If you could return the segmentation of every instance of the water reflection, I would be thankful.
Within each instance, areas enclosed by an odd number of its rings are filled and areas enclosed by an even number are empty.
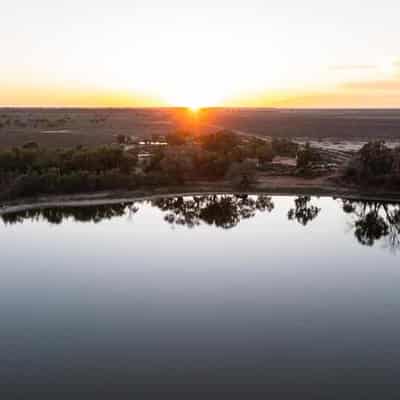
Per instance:
[[[365,201],[343,200],[343,211],[353,217],[351,224],[355,236],[362,245],[372,246],[380,239],[385,238],[387,246],[392,250],[396,250],[400,248],[400,204],[391,204],[386,202],[372,201]]]
[[[77,222],[90,222],[97,223],[126,215],[134,215],[144,206],[161,210],[164,221],[173,226],[184,226],[188,228],[194,228],[204,224],[224,229],[231,229],[238,226],[241,221],[251,219],[264,212],[272,213],[279,199],[264,195],[218,195],[193,196],[161,197],[153,200],[85,206],[63,207],[35,209],[9,213],[0,216],[5,225],[11,225],[24,222],[28,220],[37,221],[43,220],[51,224],[61,224],[64,220],[71,219]],[[366,246],[372,246],[383,239],[387,248],[394,250],[400,249],[400,204],[377,201],[370,201],[339,199],[340,208],[336,211],[328,210],[337,213],[344,212],[349,218],[347,222],[359,243]],[[286,214],[289,221],[295,221],[305,227],[311,222],[316,220],[322,210],[320,200],[307,196],[299,196],[292,199],[293,205]]]
[[[36,221],[43,220],[52,224],[61,224],[66,219],[71,218],[77,222],[89,222],[98,223],[104,220],[111,219],[115,217],[124,216],[128,208],[130,213],[136,213],[139,209],[132,203],[118,203],[116,204],[108,204],[85,206],[74,206],[50,208],[45,208],[25,210],[17,212],[8,213],[1,216],[2,219],[5,224],[14,225],[12,224],[22,223],[27,220]]]
[[[298,196],[294,201],[295,207],[289,210],[288,215],[288,220],[295,220],[304,226],[306,226],[308,223],[316,218],[321,210],[320,208],[314,205],[310,204],[312,198],[308,196]]]
[[[161,198],[152,202],[152,205],[167,213],[163,219],[173,225],[183,225],[192,228],[199,225],[203,222],[209,225],[213,225],[225,229],[229,229],[238,225],[241,220],[251,218],[255,216],[257,212],[272,211],[274,207],[271,197],[265,196],[231,195],[223,195],[221,196],[213,195],[207,196],[197,196],[189,198],[180,197],[170,198]]]
[[[347,391],[350,383],[364,390],[366,382],[381,385],[380,394],[395,384],[400,371],[400,304],[398,297],[400,282],[399,260],[387,248],[399,248],[400,204],[308,197],[280,197],[232,195],[208,195],[163,198],[132,203],[36,210],[4,215],[1,223],[0,318],[0,378],[2,393],[14,391],[10,398],[44,398],[31,395],[38,388],[55,393],[54,398],[69,385],[75,390],[103,394],[105,381],[111,389],[132,383],[131,391],[137,393],[137,383],[159,391],[178,383],[200,393],[205,386],[215,391],[213,383],[259,389],[262,383],[275,388],[279,386],[296,392],[325,385],[320,393],[299,396],[307,398],[348,398],[331,390],[339,385]]]

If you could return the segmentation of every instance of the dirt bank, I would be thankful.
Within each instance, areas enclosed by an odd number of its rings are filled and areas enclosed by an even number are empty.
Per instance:
[[[182,186],[163,187],[130,191],[116,191],[92,193],[84,193],[73,195],[64,195],[42,196],[34,198],[24,198],[0,204],[0,215],[36,208],[43,208],[69,206],[84,206],[110,204],[143,200],[161,196],[167,196],[200,195],[208,193],[222,194],[227,193],[240,193],[227,182],[218,182],[216,183],[199,183]],[[249,194],[290,195],[301,195],[339,197],[355,199],[383,200],[396,202],[400,201],[400,192],[379,191],[375,188],[368,190],[360,190],[360,188],[348,186],[339,186],[325,178],[307,179],[292,177],[268,177],[261,180],[250,188],[244,191]]]

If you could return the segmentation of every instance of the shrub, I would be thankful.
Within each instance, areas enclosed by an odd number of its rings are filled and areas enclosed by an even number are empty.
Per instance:
[[[284,138],[274,138],[272,141],[272,149],[273,153],[278,155],[281,156],[292,157],[296,157],[298,151],[299,145],[296,143],[288,139]]]
[[[316,149],[312,148],[309,143],[306,143],[306,144],[304,148],[299,150],[297,154],[297,168],[302,169],[308,169],[312,164],[321,160],[321,157],[319,153]]]
[[[240,144],[240,140],[236,134],[230,131],[226,130],[222,130],[214,134],[206,135],[202,136],[200,139],[201,144],[204,149],[211,152],[215,152],[225,154],[227,154],[232,151]]]
[[[359,151],[347,164],[343,172],[343,179],[360,184],[372,184],[380,186],[384,185],[392,187],[398,187],[400,182],[400,152],[396,149],[393,150],[389,148],[381,141],[376,141],[365,144]]]
[[[250,161],[245,161],[240,163],[233,163],[228,170],[227,177],[235,187],[241,188],[245,189],[249,187],[255,180],[256,165]]]
[[[137,163],[137,158],[136,154],[124,152],[120,147],[106,146],[90,149],[79,148],[64,150],[51,150],[38,148],[34,142],[29,142],[22,148],[15,148],[12,150],[0,151],[0,170],[18,172],[24,174],[32,170],[43,173],[50,169],[55,168],[59,169],[63,173],[70,173],[74,171],[84,171],[99,172],[117,168],[126,173],[130,173]]]
[[[382,175],[390,173],[392,168],[393,162],[393,157],[392,150],[386,147],[383,141],[373,141],[375,142],[370,142],[364,145],[359,152],[362,170],[362,174],[367,176],[378,175]]]
[[[176,132],[174,132],[167,135],[166,139],[168,144],[174,146],[180,146],[185,144],[190,137],[191,136],[188,132],[178,131]]]

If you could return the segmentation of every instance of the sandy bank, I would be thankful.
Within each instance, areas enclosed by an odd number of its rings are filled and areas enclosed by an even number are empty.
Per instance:
[[[3,203],[0,207],[0,215],[32,209],[39,208],[103,205],[146,200],[162,196],[191,196],[209,194],[241,193],[226,183],[208,183],[173,187],[164,187],[131,191],[116,191],[92,193],[84,193],[72,195],[62,195],[42,196],[34,198],[25,198]],[[332,184],[327,184],[327,180],[319,179],[310,180],[288,177],[274,177],[267,180],[263,180],[244,192],[251,194],[279,195],[282,196],[289,195],[294,196],[305,195],[323,197],[340,197],[352,199],[359,199],[381,201],[400,202],[400,192],[378,191],[374,189],[363,191],[355,187],[339,187]]]

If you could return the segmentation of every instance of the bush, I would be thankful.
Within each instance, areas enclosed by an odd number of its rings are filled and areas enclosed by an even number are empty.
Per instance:
[[[273,153],[280,156],[289,157],[296,157],[299,148],[298,144],[288,139],[284,138],[274,138],[272,141],[272,149]]]
[[[192,164],[190,159],[183,154],[171,152],[167,152],[163,158],[160,163],[161,170],[165,175],[171,183],[183,184],[188,176],[188,172],[192,170]]]
[[[26,149],[38,149],[39,147],[39,145],[35,142],[31,141],[33,142],[28,142],[23,145],[23,148]]]
[[[74,172],[67,174],[60,175],[57,171],[50,171],[44,174],[39,174],[35,172],[19,176],[9,187],[2,198],[32,197],[45,194],[70,194],[84,192],[91,192],[101,190],[105,190],[126,189],[124,190],[135,189],[138,185],[137,177],[123,174],[118,170],[111,170],[98,174],[94,174],[87,171]]]
[[[253,162],[249,161],[245,161],[240,163],[233,163],[228,170],[227,177],[231,182],[234,186],[239,188],[244,189],[248,188],[251,184],[255,182],[255,178],[256,166]]]
[[[179,146],[183,145],[188,141],[191,136],[190,133],[182,131],[179,131],[168,134],[166,138],[168,144],[174,146]]]
[[[226,174],[230,164],[230,162],[226,156],[218,154],[214,152],[203,151],[194,155],[193,160],[193,167],[192,176],[214,180],[223,178]]]
[[[205,150],[222,154],[227,154],[232,151],[240,144],[240,140],[236,134],[230,131],[226,130],[222,130],[214,134],[206,135],[202,136],[200,139],[201,144],[204,150]]]
[[[35,171],[43,173],[50,169],[55,168],[59,169],[63,173],[70,173],[74,171],[84,171],[99,172],[118,168],[127,173],[133,170],[137,162],[137,156],[123,151],[120,147],[106,146],[90,149],[49,150],[37,148],[33,142],[28,144],[23,148],[16,148],[10,151],[0,151],[0,170],[24,174],[30,171]]]
[[[265,163],[270,162],[272,161],[275,155],[271,144],[266,143],[256,148],[255,157],[256,158],[257,158],[261,164]]]
[[[322,159],[319,153],[316,149],[312,148],[309,143],[306,143],[305,147],[304,148],[299,150],[297,154],[297,168],[305,170],[309,168],[313,163],[318,162]]]
[[[375,142],[370,142],[364,145],[359,152],[360,162],[361,160],[362,174],[367,176],[388,174],[391,172],[393,163],[393,151],[386,147],[383,141],[373,141]]]
[[[396,149],[390,149],[381,141],[376,141],[365,144],[359,151],[347,164],[343,172],[343,178],[348,181],[360,184],[367,184],[381,186],[385,185],[398,188],[400,181],[400,152]]]

